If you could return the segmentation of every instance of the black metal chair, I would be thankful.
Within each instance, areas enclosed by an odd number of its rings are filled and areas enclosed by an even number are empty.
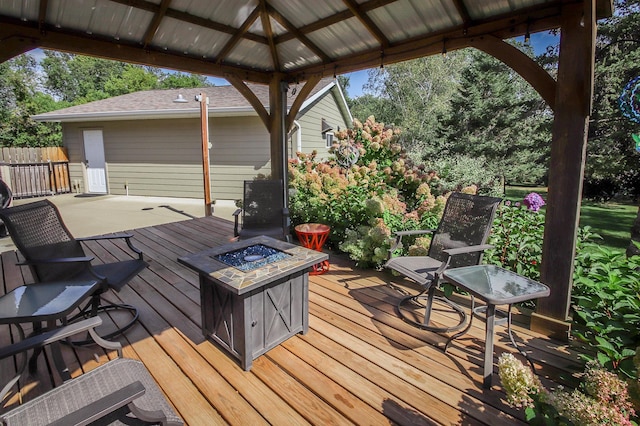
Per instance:
[[[21,264],[29,266],[36,281],[43,282],[70,280],[97,279],[102,282],[102,289],[96,293],[89,304],[81,310],[81,314],[67,320],[72,321],[79,316],[96,316],[98,312],[114,309],[125,309],[131,313],[132,318],[129,322],[103,337],[110,338],[122,333],[132,326],[138,319],[138,313],[136,307],[126,304],[102,304],[101,294],[111,289],[119,291],[134,277],[149,265],[143,258],[143,253],[131,243],[131,234],[115,234],[104,236],[81,238],[74,238],[64,223],[56,206],[48,200],[35,202],[0,210],[0,217],[7,227],[14,243],[25,259]],[[92,257],[86,255],[81,243],[82,241],[101,240],[107,239],[124,239],[136,256],[132,259],[103,264],[91,265]]]
[[[288,239],[287,219],[288,213],[282,207],[283,191],[283,185],[282,180],[254,180],[252,181],[244,181],[244,196],[242,208],[237,210],[233,214],[235,219],[234,236],[242,240],[261,235],[265,235],[282,240]]]
[[[418,283],[422,288],[421,293],[404,297],[397,306],[398,313],[406,321],[420,328],[437,332],[447,332],[461,329],[466,324],[466,314],[462,308],[444,296],[436,296],[436,290],[443,272],[448,268],[452,268],[479,264],[484,250],[492,247],[486,243],[500,198],[472,195],[455,192],[448,198],[439,227],[435,230],[402,231],[396,233],[396,242],[390,250],[391,254],[401,245],[403,237],[434,233],[427,256],[411,256],[391,257],[384,266]],[[433,305],[435,300],[445,304],[459,315],[459,322],[453,326],[439,326],[430,324]],[[424,316],[421,322],[417,311],[424,308]]]

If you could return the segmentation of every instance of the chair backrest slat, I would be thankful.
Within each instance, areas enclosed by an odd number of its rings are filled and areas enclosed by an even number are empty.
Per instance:
[[[450,195],[445,207],[442,218],[432,240],[429,251],[428,256],[441,261],[446,261],[448,256],[442,250],[485,244],[490,233],[496,209],[501,200],[501,198],[473,195],[455,192]],[[457,267],[475,265],[480,263],[482,256],[482,252],[453,256],[450,267]]]
[[[26,260],[30,261],[40,259],[79,257],[83,257],[85,254],[79,242],[75,240],[65,225],[56,206],[47,199],[35,202],[0,210],[0,217],[4,222],[14,243]],[[48,265],[40,264],[31,267],[36,279],[40,282],[69,279],[87,269],[83,265],[64,264],[52,264]]]

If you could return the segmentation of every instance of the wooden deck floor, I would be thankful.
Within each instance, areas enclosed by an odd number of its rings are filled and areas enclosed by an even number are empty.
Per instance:
[[[521,414],[507,406],[496,373],[492,390],[483,390],[481,386],[484,325],[478,320],[468,335],[455,342],[446,354],[436,346],[446,340],[443,336],[413,328],[399,319],[393,310],[394,302],[406,291],[415,291],[410,284],[387,273],[356,269],[349,261],[334,257],[330,273],[310,278],[310,331],[305,335],[297,335],[255,360],[250,372],[242,371],[238,363],[201,335],[198,276],[176,261],[179,256],[228,242],[232,234],[232,223],[218,218],[203,218],[134,230],[136,245],[143,249],[151,264],[121,292],[110,297],[138,306],[142,320],[120,340],[125,346],[125,356],[142,360],[188,425],[329,424],[474,424],[506,425],[523,424]],[[543,377],[557,382],[570,381],[579,367],[572,347],[550,340],[521,327],[515,327],[517,339],[528,343],[527,349]],[[47,390],[60,380],[46,361],[51,357],[40,357],[39,373],[22,381],[20,389],[4,402],[5,409]],[[99,353],[95,346],[80,349],[65,348],[64,356],[74,376],[92,368],[115,354]],[[17,255],[13,252],[2,253],[2,293],[31,280],[27,269],[15,265]],[[126,246],[115,240],[88,246],[99,263],[127,257]],[[498,327],[495,352],[512,351],[504,327]],[[12,367],[5,361],[0,372],[0,383],[5,383]],[[0,345],[10,341],[11,330],[4,326],[0,330]],[[118,323],[122,318],[111,316]]]

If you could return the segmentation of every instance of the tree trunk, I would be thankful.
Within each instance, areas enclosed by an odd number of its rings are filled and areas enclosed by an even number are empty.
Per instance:
[[[634,255],[640,255],[640,251],[633,243],[634,241],[640,243],[640,207],[639,205],[638,214],[631,229],[631,241],[627,249],[626,254],[628,258]]]

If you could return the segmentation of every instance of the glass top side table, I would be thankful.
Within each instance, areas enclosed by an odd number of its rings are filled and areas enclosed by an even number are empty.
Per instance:
[[[91,294],[99,288],[99,282],[95,280],[90,281],[37,283],[20,286],[0,297],[0,324],[13,324],[31,322],[54,321],[65,317],[84,301]]]
[[[491,388],[493,368],[493,341],[496,316],[496,305],[509,305],[507,320],[507,325],[509,337],[515,348],[526,357],[525,353],[517,347],[511,331],[511,304],[549,296],[551,290],[545,285],[515,273],[493,265],[477,265],[446,270],[442,275],[445,280],[467,291],[487,303],[486,310],[486,327],[483,384],[484,388]],[[463,335],[470,329],[475,310],[475,301],[472,297],[472,313],[470,321],[465,329],[451,337],[445,347],[445,352],[450,342]]]
[[[101,286],[101,282],[94,280],[85,281],[68,281],[28,284],[20,286],[0,297],[0,324],[13,324],[17,329],[22,340],[26,337],[20,323],[34,322],[34,331],[37,332],[41,330],[40,322],[47,322],[47,329],[55,328],[57,320],[65,318]],[[66,368],[59,347],[60,342],[56,342],[51,345],[52,354],[55,365],[64,381],[70,378],[69,372]],[[38,349],[32,354],[29,366],[30,371],[36,371],[36,360],[42,349]]]

